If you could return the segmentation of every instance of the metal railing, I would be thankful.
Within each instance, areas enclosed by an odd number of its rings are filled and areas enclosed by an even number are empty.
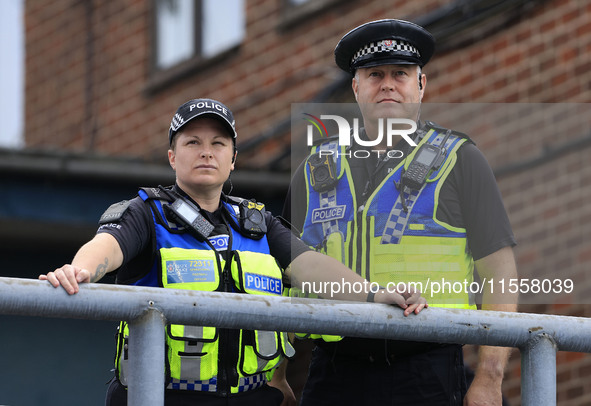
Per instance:
[[[556,351],[591,352],[591,320],[587,318],[518,313],[429,308],[417,315],[403,317],[401,309],[387,305],[276,297],[98,284],[84,284],[77,295],[70,296],[62,289],[54,289],[47,282],[29,279],[0,278],[0,314],[102,320],[128,320],[130,325],[128,405],[133,406],[162,406],[164,401],[165,324],[170,323],[221,327],[334,334],[349,336],[466,344],[477,344],[520,348],[521,356],[522,404],[526,406],[556,405]]]

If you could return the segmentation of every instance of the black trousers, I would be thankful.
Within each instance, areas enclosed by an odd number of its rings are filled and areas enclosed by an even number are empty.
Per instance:
[[[195,391],[165,390],[165,406],[261,406],[279,406],[283,400],[283,395],[281,390],[265,385],[259,388],[227,397],[221,397],[208,393]],[[106,406],[127,406],[127,391],[115,377],[110,383],[107,391],[106,400]]]
[[[358,358],[342,357],[328,353],[320,347],[316,347],[312,355],[308,379],[302,394],[301,406],[316,406],[349,405],[362,406],[366,405],[427,406],[442,406],[461,405],[467,389],[466,384],[461,346],[451,345],[434,349],[424,353],[406,356],[399,356],[387,361]]]

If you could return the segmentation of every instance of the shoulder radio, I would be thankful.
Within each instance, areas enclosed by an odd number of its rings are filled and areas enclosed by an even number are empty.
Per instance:
[[[452,131],[448,130],[439,146],[426,143],[420,146],[405,172],[402,174],[401,179],[403,185],[412,189],[417,190],[421,189],[426,182],[430,174],[440,168],[445,160],[447,152],[444,146]]]

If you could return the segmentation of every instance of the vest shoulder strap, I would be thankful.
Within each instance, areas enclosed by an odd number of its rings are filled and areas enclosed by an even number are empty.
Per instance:
[[[225,198],[226,202],[232,205],[240,205],[245,199],[240,197],[234,196],[225,195]]]
[[[152,187],[141,187],[138,192],[139,197],[149,206],[154,216],[157,223],[165,227],[169,232],[176,233],[186,232],[185,227],[168,218],[164,210],[164,205],[172,203],[176,198],[172,189],[172,187],[164,187],[160,186],[156,188]]]
[[[138,193],[144,201],[151,200],[163,200],[169,202],[175,201],[171,187],[164,187],[160,186],[156,188],[152,187],[141,187]]]
[[[434,122],[430,121],[425,121],[425,126],[424,124],[423,130],[425,134],[431,129],[439,133],[444,134],[448,131],[451,129],[449,129],[439,125]],[[466,134],[452,129],[451,134],[457,137],[466,139],[469,143],[475,144],[473,140]]]

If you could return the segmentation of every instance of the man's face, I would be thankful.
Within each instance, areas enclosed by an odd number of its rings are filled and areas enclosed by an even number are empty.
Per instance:
[[[352,88],[365,120],[374,120],[380,118],[405,118],[416,120],[426,84],[426,77],[422,73],[420,78],[423,89],[419,89],[419,80],[418,73],[420,68],[416,65],[381,65],[375,67],[359,68],[352,82]]]
[[[233,159],[234,155],[234,149],[232,139],[223,125],[217,119],[202,117],[193,120],[184,126],[176,136],[175,147],[168,152],[170,165],[175,170],[178,184],[182,188],[188,191],[197,187],[203,189],[220,189],[234,167]]]

